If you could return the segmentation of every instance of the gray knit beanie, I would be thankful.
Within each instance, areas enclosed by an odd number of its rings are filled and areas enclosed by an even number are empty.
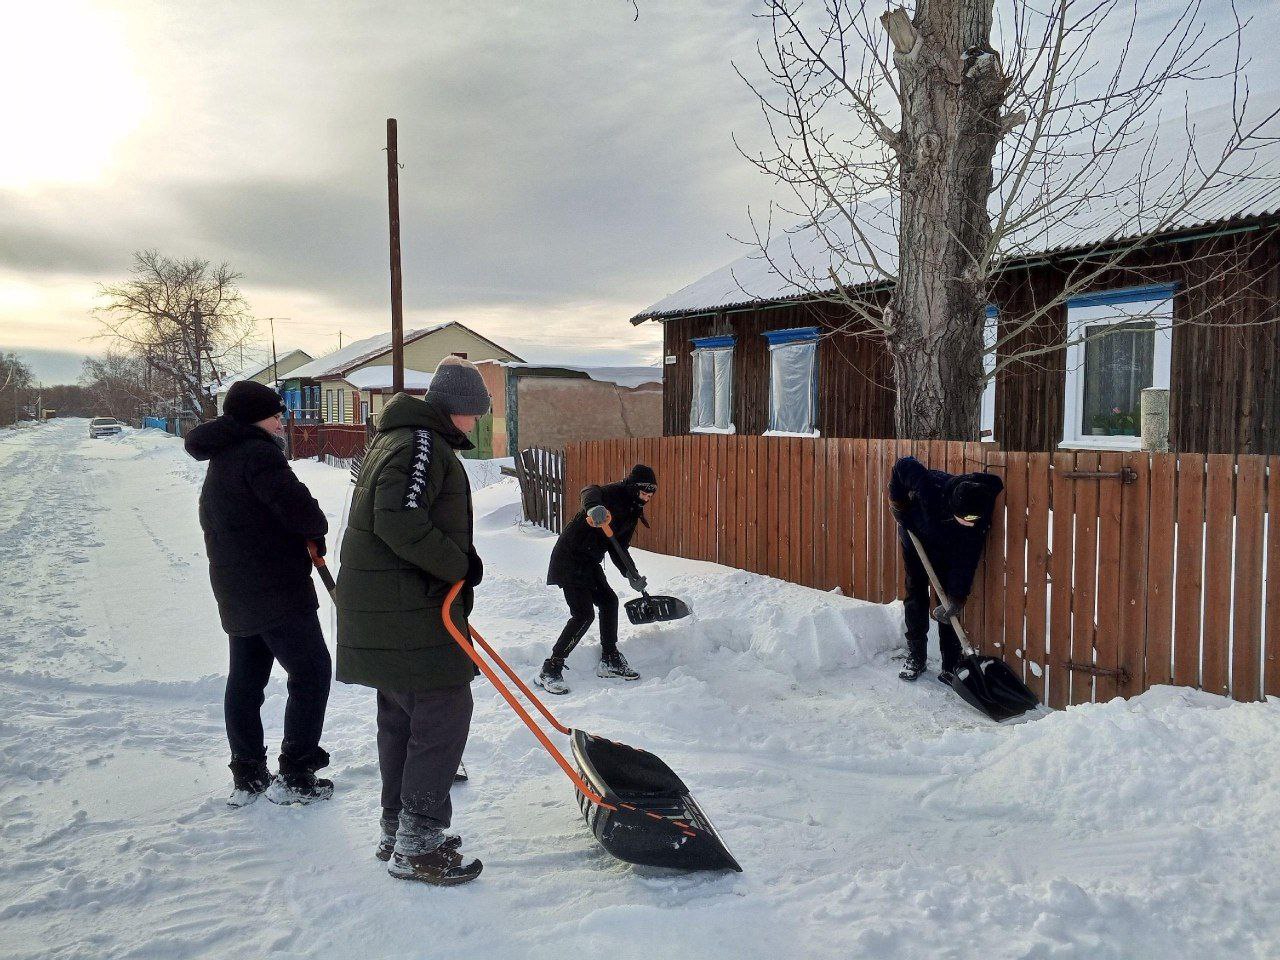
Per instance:
[[[477,366],[466,359],[451,355],[443,358],[434,372],[426,397],[434,401],[448,414],[481,416],[489,412],[491,399]]]

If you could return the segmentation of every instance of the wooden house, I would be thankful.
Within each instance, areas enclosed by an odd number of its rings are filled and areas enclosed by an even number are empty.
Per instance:
[[[1009,450],[1136,449],[1139,394],[1147,386],[1170,390],[1170,447],[1176,451],[1280,454],[1280,149],[1273,145],[1251,157],[1256,174],[1226,185],[1150,234],[1126,220],[1094,216],[1088,228],[1047,232],[1044,244],[1003,261],[987,311],[988,371],[997,371],[983,388],[981,436]],[[833,267],[828,245],[810,228],[773,239],[767,257],[758,250],[658,301],[632,318],[632,323],[661,322],[664,348],[664,434],[733,433],[875,438],[893,436],[895,393],[890,359],[882,341],[824,294],[821,285]],[[890,288],[868,276],[844,274],[841,285],[872,302],[886,303]],[[885,228],[882,249],[896,252],[896,234]],[[779,273],[775,264],[794,265],[800,284]],[[894,212],[886,199],[878,212],[887,223]],[[1106,271],[1080,269],[1092,263],[1106,264]]]
[[[309,398],[308,406],[318,411],[320,423],[361,425],[378,413],[391,394],[391,335],[386,333],[361,340],[294,370],[287,388]],[[450,322],[430,327],[405,331],[403,338],[405,392],[423,394],[427,390],[432,372],[443,357],[454,354],[471,360],[521,360],[518,356],[457,322]]]

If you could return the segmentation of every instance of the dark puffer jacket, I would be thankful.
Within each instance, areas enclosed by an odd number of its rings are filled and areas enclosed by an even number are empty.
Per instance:
[[[587,524],[586,511],[591,507],[603,504],[612,516],[611,529],[624,550],[629,547],[638,524],[644,521],[643,504],[632,487],[621,481],[602,486],[590,485],[581,490],[581,509],[564,528],[551,554],[547,583],[564,587],[593,587],[600,579],[600,567],[606,554],[612,558],[615,565],[624,575],[628,572],[615,553],[611,550],[604,532]]]
[[[337,680],[405,694],[470,683],[474,667],[446,630],[442,617],[443,600],[451,585],[467,575],[473,523],[469,480],[455,451],[473,446],[433,402],[397,393],[377,417],[378,432],[362,463],[343,539],[337,589]],[[471,591],[465,590],[452,609],[453,620],[465,637]]]
[[[920,540],[949,598],[955,602],[964,602],[968,597],[990,527],[996,497],[1005,489],[1002,480],[993,474],[979,472],[956,475],[927,468],[914,457],[903,457],[894,464],[889,487],[889,496],[892,501],[905,505],[901,525],[915,533]],[[952,504],[952,495],[956,487],[963,482],[975,482],[988,488],[991,504],[971,528],[956,522]],[[904,551],[914,553],[915,549],[904,531],[900,535]]]
[[[185,440],[185,451],[197,460],[209,462],[199,501],[199,514],[209,562],[210,577],[224,630],[235,637],[260,633],[296,613],[318,608],[307,541],[323,539],[328,527],[325,515],[304,484],[299,481],[275,440],[262,429],[223,416],[193,428]]]

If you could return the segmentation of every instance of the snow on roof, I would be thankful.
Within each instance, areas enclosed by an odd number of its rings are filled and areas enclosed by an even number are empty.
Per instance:
[[[393,369],[392,365],[377,365],[360,368],[345,375],[343,379],[360,390],[391,389]],[[433,374],[407,368],[403,372],[403,388],[410,391],[424,391],[429,389]]]
[[[1015,255],[1046,254],[1267,215],[1280,213],[1280,122],[1273,116],[1264,134],[1273,138],[1259,140],[1232,156],[1211,185],[1180,210],[1177,198],[1169,198],[1161,210],[1161,190],[1175,191],[1192,138],[1204,153],[1199,161],[1214,164],[1232,132],[1235,112],[1229,103],[1184,116],[1180,113],[1153,128],[1154,148],[1150,157],[1145,152],[1152,140],[1130,146],[1108,159],[1107,181],[1122,186],[1139,176],[1148,163],[1153,174],[1142,195],[1109,197],[1103,204],[1085,204],[1052,222],[1038,221],[1010,242]],[[809,222],[772,237],[763,252],[758,248],[654,303],[633,317],[632,322],[788,299],[836,289],[829,276],[833,270],[844,286],[855,287],[886,279],[867,264],[873,259],[863,251],[871,250],[881,269],[892,275],[897,262],[897,197],[884,194],[864,201],[853,213],[866,244],[854,241],[852,226],[835,215],[826,220],[821,231]],[[1280,105],[1280,93],[1251,97],[1250,117],[1263,119]],[[1027,191],[1034,193],[1047,187],[1042,181],[1028,183]],[[1064,168],[1044,177],[1060,178],[1071,173]],[[831,252],[843,246],[851,252],[848,258]]]
[[[247,368],[235,373],[229,373],[221,377],[208,381],[205,385],[205,389],[210,392],[225,393],[236,382],[256,378],[270,369],[274,363],[283,364],[292,356],[300,353],[310,359],[310,355],[300,349],[296,348],[278,355],[274,362],[270,360],[259,366]],[[278,379],[283,379],[293,374],[285,373]]]
[[[316,379],[327,376],[338,376],[375,358],[391,349],[391,334],[389,331],[354,342],[343,348],[297,368],[289,374],[290,378],[303,378]],[[406,344],[451,325],[453,321],[429,327],[406,330],[403,335],[403,340]]]
[[[584,374],[589,378],[596,381],[612,383],[623,387],[634,388],[647,384],[661,384],[663,379],[662,367],[655,366],[621,366],[595,367],[558,364],[514,363],[504,363],[503,366],[521,369],[543,369],[566,370]]]

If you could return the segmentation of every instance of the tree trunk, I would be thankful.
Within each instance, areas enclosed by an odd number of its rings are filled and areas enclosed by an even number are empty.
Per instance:
[[[893,361],[897,391],[895,424],[898,437],[918,439],[978,439],[979,433],[986,278],[978,263],[992,235],[987,203],[991,188],[993,156],[1000,136],[1000,110],[1007,85],[998,57],[990,45],[993,0],[919,0],[914,21],[898,9],[883,18],[893,40],[900,87],[902,126],[899,144],[901,195],[898,280],[891,299],[888,344]]]

